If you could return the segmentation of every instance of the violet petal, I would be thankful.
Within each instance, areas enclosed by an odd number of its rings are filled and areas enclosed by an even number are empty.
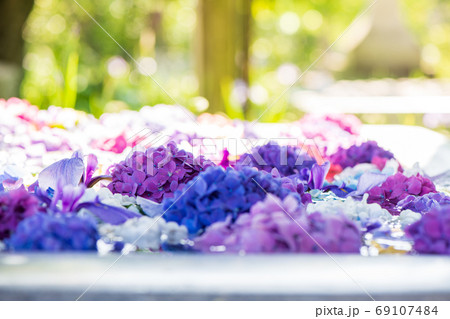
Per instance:
[[[78,157],[74,157],[76,158],[64,159],[59,161],[52,164],[46,168],[39,174],[38,181],[39,186],[44,192],[50,188],[56,190],[59,181],[64,185],[70,185],[77,186],[80,182],[83,176],[84,172],[84,165],[83,160]]]
[[[88,202],[77,205],[76,210],[81,210],[82,208],[86,209],[98,218],[104,222],[113,225],[117,225],[122,224],[128,220],[134,218],[141,217],[141,215],[123,208],[107,205],[101,203],[98,201],[96,202]]]

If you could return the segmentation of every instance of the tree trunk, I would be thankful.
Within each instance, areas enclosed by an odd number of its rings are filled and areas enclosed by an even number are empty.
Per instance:
[[[209,100],[208,111],[212,113],[225,111],[231,88],[236,80],[241,80],[248,85],[248,60],[250,24],[250,10],[251,0],[200,0],[198,7],[197,52],[197,67],[200,85],[200,94]],[[245,115],[246,101],[241,106]]]
[[[22,33],[24,24],[33,6],[34,0],[0,0],[0,97],[9,97],[19,95],[20,84],[22,77],[22,64],[24,43]]]

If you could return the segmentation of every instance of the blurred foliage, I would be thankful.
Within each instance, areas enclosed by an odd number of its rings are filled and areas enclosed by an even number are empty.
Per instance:
[[[191,57],[191,44],[195,26],[195,0],[162,1],[149,0],[98,0],[94,2],[80,0],[79,2],[111,36],[113,40],[73,1],[51,0],[36,0],[34,9],[23,34],[28,47],[24,62],[26,73],[22,88],[23,96],[37,105],[45,106],[53,105],[73,106],[73,98],[68,97],[75,88],[78,92],[76,103],[77,108],[91,112],[97,116],[104,112],[112,112],[128,107],[136,109],[146,104],[167,103],[175,103],[150,77],[154,78],[176,100],[185,105],[192,104],[191,98],[195,96],[198,88]],[[119,44],[131,55],[133,60],[117,45]],[[135,62],[142,66],[141,71]]]
[[[37,0],[24,32],[27,50],[24,62],[25,76],[22,86],[22,96],[33,103],[45,107],[52,104],[78,108],[92,113],[97,116],[104,112],[112,112],[127,108],[137,109],[144,105],[153,105],[159,103],[175,103],[164,91],[168,92],[176,101],[194,111],[205,111],[207,104],[198,94],[198,80],[195,74],[195,32],[197,16],[197,0],[99,0],[95,1],[77,0],[111,36],[113,40],[73,1],[53,0]],[[309,1],[287,0],[253,0],[251,9],[253,18],[250,48],[249,98],[251,103],[250,118],[255,118],[283,92],[342,32],[369,2],[365,0],[315,0]],[[450,29],[450,0],[401,0],[407,23],[422,45],[422,69],[439,77],[450,77],[450,61],[448,36]],[[285,94],[277,104],[264,115],[263,120],[291,119],[296,116],[289,107],[289,94]],[[333,52],[325,56],[315,68],[328,72],[339,78],[338,62],[341,52]],[[233,99],[233,89],[231,85],[224,98]],[[160,88],[148,75],[155,79],[164,89]],[[146,70],[138,70],[136,61]],[[131,56],[127,55],[118,45],[119,43]],[[420,71],[414,76],[424,76]]]
[[[276,98],[300,76],[305,69],[320,56],[325,49],[342,33],[367,2],[359,0],[347,1],[330,1],[326,0],[304,1],[288,0],[284,1],[266,0],[253,0],[252,15],[254,19],[253,30],[253,40],[251,46],[251,54],[250,99],[252,103],[252,117],[258,117],[268,105],[274,105],[264,115],[263,120],[273,120],[277,121],[283,118],[288,120],[297,117],[295,113],[291,114],[288,108],[290,94],[284,94],[278,102]]]
[[[418,38],[422,48],[422,69],[427,73],[432,74],[437,77],[441,77],[450,78],[450,55],[446,54],[450,51],[450,43],[449,39],[450,29],[450,0],[445,0],[411,1],[403,0],[401,2],[405,15],[406,20],[409,27]]]

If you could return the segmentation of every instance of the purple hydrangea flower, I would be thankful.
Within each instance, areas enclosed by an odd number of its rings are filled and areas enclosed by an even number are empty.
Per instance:
[[[162,146],[148,149],[144,152],[135,152],[127,159],[115,165],[112,174],[112,182],[107,186],[112,192],[130,196],[140,196],[161,203],[164,197],[173,197],[173,193],[178,189],[182,188],[185,184],[207,168],[215,164],[201,156],[196,158],[190,153],[183,150],[179,150],[172,141],[166,147]]]
[[[287,252],[320,253],[326,252],[358,253],[361,245],[361,236],[357,226],[343,215],[323,215],[319,213],[314,213],[308,216],[294,197],[287,196],[283,201],[273,196],[267,196],[265,200],[257,203],[251,208],[250,213],[240,215],[234,224],[229,217],[225,222],[217,222],[208,227],[204,234],[195,240],[195,247],[200,250],[206,252],[222,251],[231,252],[262,253]]]
[[[396,206],[401,210],[405,210],[407,209],[423,214],[428,212],[434,208],[438,208],[439,206],[446,205],[450,204],[450,197],[445,195],[444,193],[430,193],[422,196],[409,195],[399,202]]]
[[[417,252],[425,254],[443,254],[450,255],[450,205],[443,205],[445,206],[433,208],[429,213],[423,215],[423,217],[418,221],[406,228],[406,234],[414,240],[414,248]]]
[[[325,251],[336,253],[359,253],[361,242],[361,235],[358,226],[344,215],[325,215],[318,212],[308,215],[309,227],[310,225],[309,232],[314,239],[320,244]],[[310,242],[306,249],[307,252],[318,252],[323,253],[323,250],[314,242]]]
[[[25,219],[34,215],[39,209],[39,201],[34,195],[30,194],[23,188],[19,188],[19,189],[4,193],[0,193],[0,240],[7,238],[14,232],[20,222]]]
[[[302,170],[310,170],[316,162],[314,159],[304,152],[302,152],[300,148],[292,146],[281,146],[276,143],[268,143],[268,144],[258,147],[253,148],[251,153],[246,153],[242,155],[236,163],[236,168],[247,166],[255,167],[259,170],[263,170],[270,173],[275,167],[277,169],[281,176],[288,176],[301,173]]]
[[[400,173],[388,177],[384,183],[379,186],[375,186],[368,191],[369,196],[368,203],[377,203],[388,210],[394,215],[398,215],[399,213],[395,207],[398,203],[409,195],[421,196],[430,193],[435,193],[436,191],[434,184],[428,179],[418,174],[415,176],[408,177]]]
[[[347,149],[340,147],[334,154],[330,156],[330,159],[333,164],[337,164],[344,168],[349,167],[353,167],[358,164],[363,163],[371,163],[377,159],[391,159],[395,156],[390,152],[378,146],[376,142],[372,141],[368,141],[358,146],[354,145]]]
[[[181,142],[186,141],[190,144],[193,145],[194,140],[197,139],[202,139],[203,137],[196,133],[187,133],[176,130],[170,137],[170,141],[172,141],[176,144],[180,144]]]
[[[259,170],[270,172],[274,177],[282,179],[283,186],[288,189],[299,194],[305,204],[311,202],[311,196],[305,192],[310,189],[322,189],[326,176],[331,164],[327,162],[320,165],[311,157],[306,153],[302,152],[300,148],[289,146],[281,146],[275,143],[270,143],[259,147],[254,148],[252,153],[243,154],[238,161],[235,166],[238,171],[244,167],[255,167]]]
[[[164,200],[163,204],[166,211],[164,218],[168,221],[174,221],[187,227],[190,234],[196,234],[215,222],[219,221],[223,221],[229,216],[234,222],[240,214],[248,212],[251,206],[265,198],[268,192],[283,199],[292,192],[282,186],[281,180],[274,178],[268,173],[248,167],[244,167],[240,170],[236,170],[229,168],[225,170],[221,167],[210,167],[204,172],[198,175],[197,179],[188,183],[184,189],[175,192],[175,197]],[[295,194],[296,198],[300,203],[300,198]]]
[[[74,214],[48,214],[38,213],[26,219],[19,224],[16,231],[7,242],[9,248],[16,251],[69,251],[73,250],[82,251],[96,250],[96,244],[99,237],[94,219],[86,217],[81,217]]]
[[[301,180],[295,175],[287,177],[281,177],[281,176],[276,168],[274,168],[271,173],[271,174],[274,178],[278,178],[280,179],[282,183],[282,187],[287,189],[295,193],[295,192],[299,194],[301,199],[301,202],[306,205],[310,203],[312,203],[312,198],[310,194],[305,191],[307,190],[305,186],[304,181]]]

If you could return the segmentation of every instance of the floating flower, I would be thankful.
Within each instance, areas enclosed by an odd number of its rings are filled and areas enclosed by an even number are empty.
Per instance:
[[[39,201],[33,194],[29,194],[25,189],[21,188],[13,191],[0,193],[0,240],[7,238],[14,232],[20,222],[25,219],[34,215],[39,209]]]
[[[311,198],[311,202],[313,203],[321,201],[336,201],[334,200],[342,201],[343,199],[342,197],[338,196],[332,192],[316,189],[312,190],[311,190],[307,193]]]
[[[82,197],[79,202],[92,202],[96,200],[96,198],[102,203],[108,205],[118,207],[124,207],[129,208],[136,204],[136,199],[137,198],[119,194],[113,194],[107,187],[102,187],[97,190],[95,189],[86,189]]]
[[[173,221],[186,226],[191,234],[196,234],[213,223],[219,221],[223,221],[229,216],[231,216],[231,221],[235,221],[238,215],[249,211],[250,207],[259,201],[265,199],[267,192],[282,198],[286,197],[291,192],[283,187],[280,179],[273,178],[270,174],[248,167],[244,167],[240,170],[236,170],[229,168],[225,170],[221,167],[211,167],[199,175],[197,179],[188,183],[184,189],[176,191],[173,199],[169,198],[163,202],[165,212],[164,217],[167,221]]]
[[[332,154],[341,146],[347,146],[352,145],[357,141],[359,130],[361,123],[354,115],[340,115],[342,114],[330,115],[307,114],[298,121],[298,123],[302,133],[306,138],[314,141],[314,145],[318,147],[322,154]],[[298,138],[298,134],[294,136]]]
[[[81,152],[74,152],[71,158],[58,161],[50,165],[40,172],[38,179],[37,184],[30,187],[33,192],[37,186],[44,192],[51,193],[55,191],[59,184],[66,186],[66,185],[75,186],[82,184],[90,187],[94,185],[100,180],[105,178],[105,176],[98,176],[94,178],[93,175],[96,170],[98,165],[98,161],[96,156],[92,154],[87,156],[87,160],[85,165]]]
[[[170,135],[170,141],[171,141],[178,145],[182,143],[182,142],[186,142],[190,145],[193,146],[194,144],[194,140],[200,140],[204,138],[204,137],[194,132],[195,133],[185,133],[178,130],[177,130]]]
[[[330,159],[333,164],[337,164],[344,168],[348,167],[352,167],[358,164],[365,163],[373,163],[374,159],[377,164],[381,159],[390,159],[394,158],[392,153],[378,146],[376,142],[372,141],[368,141],[358,146],[354,145],[347,149],[340,147],[334,154],[330,156]]]
[[[369,197],[368,202],[373,203],[379,203],[384,208],[388,209],[392,214],[397,215],[398,211],[394,208],[400,201],[410,195],[421,196],[430,193],[435,193],[436,191],[434,184],[428,179],[418,174],[416,176],[406,177],[402,173],[398,173],[388,177],[384,183],[379,186],[374,187],[369,190]]]
[[[292,192],[297,193],[300,195],[301,201],[304,205],[305,204],[311,203],[311,196],[310,194],[306,192],[307,188],[304,182],[294,175],[294,176],[285,177],[281,177],[281,176],[276,168],[274,168],[271,173],[272,176],[281,180],[282,186],[282,187],[287,189]]]
[[[96,250],[96,243],[99,237],[94,219],[86,217],[81,217],[74,214],[48,214],[38,213],[24,220],[19,224],[15,232],[7,243],[10,249],[17,251],[83,251]]]
[[[152,218],[145,216],[142,217],[131,219],[125,222],[124,224],[117,226],[106,224],[101,226],[99,230],[102,235],[112,242],[118,241],[133,245],[142,250],[147,250],[158,251],[163,241],[173,245],[179,244],[188,237],[188,232],[185,226],[181,226],[173,222],[167,222],[163,219],[159,218]]]
[[[422,218],[422,214],[415,212],[411,210],[407,209],[408,210],[403,210],[398,217],[398,220],[403,228],[416,222]]]
[[[81,212],[87,212],[99,219],[100,221],[111,224],[118,225],[123,223],[129,219],[141,216],[140,213],[132,210],[128,210],[120,206],[118,207],[105,204],[101,202],[98,196],[88,201],[88,197],[83,198],[86,189],[83,184],[76,186],[65,184],[65,185],[60,182],[54,192],[48,192],[44,193],[40,188],[36,188],[36,194],[43,204],[44,208],[50,213],[64,213],[62,214]]]
[[[441,207],[435,208],[425,215],[418,221],[406,228],[406,234],[414,240],[414,248],[418,253],[425,254],[441,254],[450,255],[450,205],[446,205]]]
[[[173,197],[173,193],[178,189],[182,189],[185,184],[207,168],[214,165],[211,161],[207,160],[201,156],[196,158],[190,153],[183,150],[179,150],[174,143],[170,142],[167,147],[161,146],[157,148],[151,148],[143,152],[136,151],[127,159],[115,165],[112,174],[112,182],[107,186],[112,192],[130,196],[140,196],[157,202],[161,202],[165,198]]]
[[[344,201],[335,200],[321,201],[307,206],[307,212],[310,213],[318,212],[327,215],[345,214],[350,219],[356,222],[362,230],[368,230],[378,221],[382,223],[392,220],[392,215],[385,209],[384,209],[379,205],[375,203],[369,205],[367,202],[368,195],[366,194],[361,201],[356,200],[351,197],[347,197]]]
[[[31,105],[28,101],[13,97],[6,100],[0,98],[0,111],[3,107],[3,109],[18,118],[26,122],[39,126],[40,123],[36,122],[37,116],[39,110],[37,106]]]
[[[327,125],[335,125],[341,129],[353,135],[358,135],[362,124],[360,120],[356,116],[349,114],[329,114],[325,115],[315,114],[307,114],[300,120],[301,124],[305,125],[310,124],[310,129],[315,127],[311,124],[315,124],[316,129]]]
[[[255,204],[248,213],[240,215],[233,225],[230,218],[223,222],[214,223],[206,229],[205,233],[195,240],[195,247],[205,252],[235,252],[258,253],[293,252],[314,253],[335,252],[358,253],[361,243],[360,234],[355,224],[348,220],[343,215],[328,216],[317,213],[307,216],[295,198],[288,196],[283,200],[270,195],[263,201]]]
[[[19,248],[34,249],[29,242],[39,242],[43,249],[57,250],[70,244],[65,237],[78,241],[75,218],[89,219],[94,226],[109,230],[98,243],[98,249],[121,251],[129,249],[139,233],[156,221],[155,229],[138,241],[138,249],[157,251],[192,250],[197,235],[196,247],[204,251],[254,252],[321,251],[321,246],[330,251],[357,251],[360,244],[359,236],[355,236],[354,225],[363,233],[367,249],[381,253],[407,252],[412,249],[412,240],[407,239],[404,230],[410,224],[423,223],[422,218],[449,205],[450,173],[446,172],[428,179],[419,165],[405,171],[391,153],[372,142],[360,143],[359,128],[361,124],[356,117],[343,115],[307,115],[295,123],[256,124],[215,115],[201,114],[194,125],[194,115],[181,107],[166,106],[144,107],[137,111],[125,110],[115,114],[103,114],[99,120],[83,112],[57,107],[41,110],[25,101],[14,98],[0,101],[0,246],[0,250],[15,248],[8,243],[14,238]],[[427,222],[420,226],[416,246],[440,252],[447,223],[440,212],[441,237],[437,239],[433,223]],[[296,138],[302,146],[280,146],[273,141],[248,152],[244,144],[229,143],[235,138]],[[172,143],[159,147],[163,143],[148,143],[151,137],[168,137]],[[17,238],[17,228],[33,220],[32,225]],[[93,187],[99,180],[114,179],[108,187]],[[94,172],[108,169],[114,176],[94,176]],[[127,159],[117,164],[125,151],[136,147]],[[300,231],[302,227],[317,238],[317,243]],[[279,198],[277,202],[268,203],[268,192]],[[136,151],[145,143],[153,148],[145,151]],[[82,156],[78,148],[96,155]],[[207,154],[208,160],[196,155]],[[50,217],[35,217],[44,213]],[[30,185],[28,194],[23,188]],[[214,163],[222,167],[210,168]],[[320,155],[331,161],[326,163]],[[25,167],[22,172],[15,167]]]
[[[75,186],[79,185],[81,181],[84,174],[85,168],[83,160],[79,153],[74,153],[70,159],[64,159],[54,163],[46,168],[39,174],[38,181],[38,185],[40,189],[44,192],[53,192],[58,187],[58,183],[65,185],[70,185]]]
[[[121,133],[121,134],[113,138],[105,138],[92,141],[92,147],[105,151],[113,152],[119,154],[120,154],[125,150],[128,145],[128,143],[126,137],[124,133]]]
[[[409,195],[402,200],[398,202],[397,207],[401,210],[411,210],[423,214],[428,212],[434,208],[444,205],[450,204],[450,197],[442,193],[429,193],[422,196]]]
[[[347,167],[340,173],[334,176],[333,184],[340,184],[344,183],[348,187],[356,189],[358,185],[359,186],[362,176],[368,174],[380,174],[385,175],[385,178],[398,172],[399,164],[395,159],[391,159],[386,162],[384,168],[380,169],[374,164],[366,163],[358,164],[352,167]],[[377,186],[376,184],[372,186]]]
[[[356,224],[350,220],[344,215],[336,215],[330,216],[316,212],[309,215],[308,219],[310,226],[309,230],[310,234],[315,240],[314,242],[309,241],[309,244],[305,250],[308,252],[318,252],[323,253],[323,251],[334,253],[359,253],[361,245],[361,234]]]
[[[303,169],[310,170],[316,161],[307,154],[302,152],[300,148],[292,146],[281,146],[275,143],[270,143],[262,146],[253,148],[251,153],[246,153],[242,155],[236,163],[236,168],[247,166],[255,167],[266,172],[271,172],[273,168],[277,169],[281,176],[288,176],[299,173]]]
[[[8,165],[4,167],[0,167],[0,192],[13,190],[18,188],[22,186],[23,181],[22,176],[25,174],[19,170],[15,166],[11,165]]]
[[[108,188],[104,187],[97,190],[93,189],[86,189],[82,197],[79,201],[79,203],[92,203],[99,202],[102,204],[118,208],[125,208],[133,214],[135,215],[130,217],[135,218],[140,216],[141,213],[150,217],[158,217],[162,215],[163,211],[162,204],[150,201],[141,197],[135,197],[119,194],[113,194]]]

